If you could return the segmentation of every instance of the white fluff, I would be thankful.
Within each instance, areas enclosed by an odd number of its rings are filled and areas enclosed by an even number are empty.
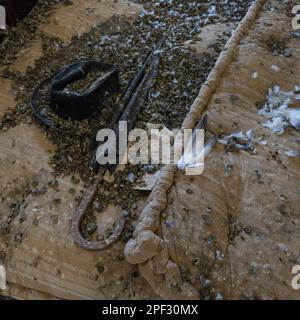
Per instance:
[[[296,130],[300,130],[300,109],[295,109],[287,108],[286,111],[287,117],[290,123]]]
[[[289,125],[297,130],[300,130],[300,109],[292,108],[288,107],[296,101],[300,101],[299,87],[296,86],[294,91],[286,92],[282,90],[279,86],[274,86],[273,88],[269,89],[266,102],[264,106],[260,109],[258,113],[267,118],[271,120],[263,124],[263,126],[272,130],[278,134],[282,134]]]
[[[289,157],[299,157],[300,155],[300,151],[294,150],[288,150],[290,151],[286,151],[285,154],[286,155]]]
[[[272,65],[271,68],[273,71],[278,72],[280,71],[280,68],[276,65]]]
[[[274,117],[272,120],[268,121],[262,125],[265,127],[272,130],[273,131],[278,134],[280,134],[284,133],[285,129],[289,126],[289,124],[284,118],[280,117]]]
[[[268,141],[260,137],[261,138],[258,138],[256,142],[260,145],[263,146],[264,146],[268,145]]]

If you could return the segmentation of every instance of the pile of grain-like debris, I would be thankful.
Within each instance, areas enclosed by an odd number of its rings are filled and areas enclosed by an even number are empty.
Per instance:
[[[185,41],[197,41],[203,27],[210,24],[237,22],[241,20],[252,1],[237,0],[207,1],[161,0],[155,1],[137,0],[144,8],[139,16],[134,20],[123,17],[114,17],[105,23],[94,28],[89,32],[79,37],[74,37],[70,45],[65,45],[61,40],[43,35],[44,56],[37,61],[35,67],[29,67],[25,75],[9,70],[9,65],[14,61],[16,53],[27,44],[32,42],[38,33],[37,26],[45,17],[50,6],[59,1],[40,1],[34,11],[16,28],[12,29],[0,52],[3,53],[2,64],[7,67],[4,73],[8,78],[15,80],[19,103],[16,109],[6,113],[0,123],[0,132],[5,131],[21,122],[33,122],[32,113],[28,103],[33,90],[41,80],[58,71],[67,64],[83,58],[106,61],[116,65],[120,71],[122,88],[125,88],[145,59],[147,55],[164,33],[167,38],[158,80],[138,120],[138,127],[144,127],[147,122],[159,123],[171,128],[179,128],[183,120],[224,45],[226,41],[221,39],[216,44],[217,50],[209,54],[198,54],[192,49],[185,46]],[[55,151],[50,161],[53,167],[55,175],[80,175],[87,186],[91,183],[93,175],[89,168],[93,153],[90,141],[91,131],[86,123],[71,123],[66,120],[66,126],[75,126],[76,135],[59,133],[45,128],[45,133],[56,147]],[[132,180],[127,177],[134,175],[134,181],[144,173],[141,168],[128,166],[125,171],[118,174],[114,183],[104,183],[99,190],[96,203],[99,210],[112,201],[128,208],[135,202],[139,195],[132,187]]]

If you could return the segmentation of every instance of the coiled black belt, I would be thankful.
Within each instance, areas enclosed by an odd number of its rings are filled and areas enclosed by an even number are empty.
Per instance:
[[[45,115],[41,106],[41,100],[46,91],[50,102],[50,106],[54,112],[62,118],[74,120],[82,120],[87,118],[97,110],[101,109],[103,99],[106,93],[113,94],[119,91],[120,87],[119,73],[117,67],[111,64],[99,61],[83,60],[79,62],[68,66],[63,69],[63,70],[40,83],[38,87],[34,91],[31,100],[31,106],[34,113],[41,122],[50,127],[58,130],[62,130],[57,123],[46,114]],[[103,75],[96,80],[85,92],[81,94],[75,91],[70,90],[66,91],[65,88],[69,85],[79,80],[85,79],[90,72],[102,72]]]

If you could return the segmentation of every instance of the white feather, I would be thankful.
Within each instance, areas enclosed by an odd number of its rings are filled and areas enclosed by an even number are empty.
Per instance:
[[[289,157],[298,157],[300,156],[300,152],[296,150],[288,150],[290,151],[286,151],[285,154],[286,155]]]
[[[286,92],[282,90],[279,86],[275,86],[268,90],[267,101],[263,107],[257,112],[261,115],[271,120],[263,124],[263,126],[272,130],[278,134],[282,134],[286,129],[289,125],[298,130],[300,130],[300,109],[290,108],[289,107],[292,103],[299,100],[300,96],[297,92],[299,87],[295,86],[295,91]]]

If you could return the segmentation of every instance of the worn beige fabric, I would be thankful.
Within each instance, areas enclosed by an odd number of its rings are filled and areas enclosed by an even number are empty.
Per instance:
[[[108,299],[117,298],[122,299],[131,298],[139,299],[146,298],[153,299],[158,298],[143,278],[133,276],[137,268],[125,261],[123,253],[124,245],[122,241],[104,252],[92,253],[84,250],[75,244],[69,233],[70,225],[69,219],[76,207],[74,196],[69,193],[69,188],[74,188],[76,198],[84,188],[82,183],[76,185],[71,182],[70,177],[59,178],[59,190],[49,189],[47,193],[36,197],[26,194],[28,187],[37,180],[43,186],[47,186],[47,182],[51,177],[51,167],[48,163],[53,148],[44,132],[34,124],[25,123],[0,134],[0,223],[5,222],[11,211],[12,202],[21,203],[20,214],[10,225],[9,233],[0,234],[0,264],[3,253],[6,255],[5,259],[6,277],[8,282],[6,290],[0,290],[0,295],[12,296],[19,299],[48,299],[52,297],[64,299]],[[60,37],[67,44],[72,36],[88,31],[95,24],[107,21],[114,14],[118,15],[135,16],[141,9],[140,5],[126,1],[116,2],[112,0],[94,1],[73,0],[73,5],[65,6],[61,3],[49,12],[49,16],[40,27],[43,32]],[[23,73],[43,54],[41,48],[41,39],[39,38],[19,54],[17,61],[10,68]],[[13,82],[0,78],[0,117],[7,111],[15,107]],[[104,213],[101,222],[102,228],[110,221],[111,217]],[[55,204],[54,199],[61,199],[61,203]]]
[[[299,40],[292,37],[291,13],[292,3],[277,1],[256,1],[226,47],[182,126],[190,129],[205,110],[209,115],[209,131],[216,134],[253,129],[257,138],[262,137],[269,142],[266,146],[256,145],[257,155],[252,155],[242,151],[238,153],[227,153],[219,144],[207,158],[204,175],[191,177],[177,171],[174,166],[166,166],[142,213],[133,238],[124,249],[128,262],[139,265],[140,271],[159,295],[166,299],[188,299],[192,298],[213,299],[298,299],[300,294],[291,287],[291,268],[299,262],[299,215],[300,199],[299,172],[300,158],[287,158],[285,151],[292,149],[299,150],[300,133],[291,129],[281,136],[276,136],[271,130],[261,127],[266,119],[258,115],[257,104],[264,101],[269,88],[276,84],[287,90],[293,90],[294,86],[300,83]],[[284,43],[292,53],[292,57],[275,56],[268,45],[269,39]],[[223,173],[225,166],[232,169],[228,175]]]

